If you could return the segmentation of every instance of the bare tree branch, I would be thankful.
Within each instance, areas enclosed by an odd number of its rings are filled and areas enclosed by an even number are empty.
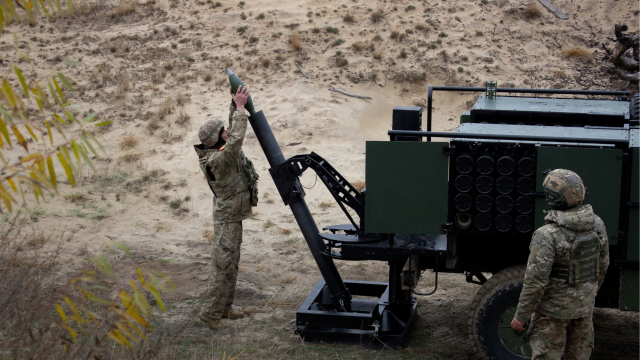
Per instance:
[[[328,90],[336,92],[349,96],[362,99],[374,99],[372,98],[367,96],[363,96],[350,93],[344,91],[336,88],[334,87],[333,87]]]

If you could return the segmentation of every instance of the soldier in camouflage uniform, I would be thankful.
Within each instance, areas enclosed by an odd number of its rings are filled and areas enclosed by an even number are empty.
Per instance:
[[[550,208],[545,218],[546,224],[533,234],[523,287],[515,316],[511,324],[512,328],[517,331],[525,331],[524,325],[529,320],[530,343],[532,350],[532,359],[560,359],[564,355],[566,360],[585,360],[590,357],[593,347],[593,331],[592,316],[596,295],[604,279],[609,263],[608,239],[603,221],[594,213],[591,205],[581,205],[585,194],[585,187],[580,177],[572,171],[557,168],[549,173],[543,183],[547,202]]]
[[[242,312],[233,308],[234,297],[242,239],[242,220],[250,217],[252,212],[251,207],[257,205],[257,176],[251,161],[246,158],[241,149],[247,128],[248,115],[244,108],[249,96],[249,89],[240,87],[233,99],[230,111],[229,122],[230,130],[225,130],[222,120],[210,119],[201,126],[198,134],[202,144],[194,146],[199,158],[200,166],[214,195],[213,204],[214,242],[208,288],[202,312],[198,316],[214,330],[222,328],[221,318],[238,319],[244,316]]]

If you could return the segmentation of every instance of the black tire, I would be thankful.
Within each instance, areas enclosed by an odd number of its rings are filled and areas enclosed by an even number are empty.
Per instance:
[[[636,93],[631,99],[629,108],[630,118],[632,120],[639,120],[640,118],[640,93]]]
[[[530,351],[527,334],[520,334],[510,329],[510,323],[522,289],[525,269],[524,265],[506,268],[492,276],[479,290],[471,305],[471,312],[468,324],[469,332],[476,355],[483,360],[493,359],[500,360],[521,360],[530,359]]]

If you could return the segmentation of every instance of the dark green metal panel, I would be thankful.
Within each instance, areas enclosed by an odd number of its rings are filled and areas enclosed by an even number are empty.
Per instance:
[[[464,111],[460,117],[460,123],[469,123],[471,120],[470,112],[469,111]]]
[[[638,269],[622,269],[620,275],[621,278],[620,283],[620,309],[624,311],[639,311],[639,273]]]
[[[546,147],[539,147],[537,154],[536,192],[543,192],[542,183],[545,176],[543,172],[548,169],[562,168],[574,171],[582,178],[589,191],[583,203],[592,205],[595,213],[602,218],[606,226],[610,245],[615,245],[618,241],[619,212],[622,168],[622,150],[616,149]],[[536,197],[535,225],[536,229],[544,224],[544,214],[542,210],[548,210],[544,197]]]
[[[640,212],[638,207],[629,207],[629,227],[628,234],[627,257],[628,260],[639,260],[640,246],[639,247],[640,239]],[[632,165],[631,184],[630,202],[634,202],[636,203],[640,202],[640,198],[639,194],[640,190],[639,171],[639,148],[631,148],[633,161]]]
[[[369,141],[366,145],[366,181],[367,185],[365,201],[365,230],[369,233],[441,234],[441,225],[447,222],[448,180],[448,157],[442,151],[449,144],[444,142],[383,142]]]

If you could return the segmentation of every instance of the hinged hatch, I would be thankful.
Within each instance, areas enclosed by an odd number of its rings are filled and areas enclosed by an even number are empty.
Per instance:
[[[448,190],[448,157],[443,150],[450,145],[445,142],[433,142],[369,141],[366,145],[366,174],[365,231],[369,233],[433,234],[442,233],[442,225],[447,222]]]

